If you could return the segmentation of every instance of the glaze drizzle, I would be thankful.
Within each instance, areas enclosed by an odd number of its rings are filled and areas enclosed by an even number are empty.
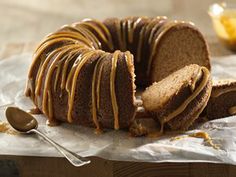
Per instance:
[[[177,22],[167,21],[167,17],[158,17],[154,18],[142,17],[133,17],[115,21],[116,34],[118,43],[119,50],[115,49],[112,33],[104,23],[93,19],[86,19],[80,22],[70,25],[66,25],[62,27],[57,31],[47,36],[37,47],[33,56],[33,61],[29,71],[27,87],[25,94],[31,98],[39,109],[47,116],[49,122],[55,122],[53,106],[53,97],[52,93],[59,90],[61,93],[66,91],[68,98],[67,107],[67,121],[71,123],[75,119],[73,116],[75,95],[77,86],[77,80],[80,75],[82,68],[93,58],[95,62],[92,78],[91,87],[91,110],[92,120],[97,130],[101,129],[98,115],[100,108],[100,101],[101,81],[103,70],[103,61],[108,55],[112,55],[111,61],[110,84],[110,90],[111,102],[114,120],[114,129],[120,129],[119,108],[116,95],[116,80],[118,61],[123,57],[125,57],[127,67],[130,73],[133,73],[134,62],[138,63],[145,59],[142,58],[145,51],[143,49],[144,45],[149,45],[151,52],[148,57],[148,67],[147,74],[149,74],[152,61],[155,55],[157,44],[162,34],[172,26],[177,24]],[[133,49],[135,54],[135,60],[133,60],[133,55],[127,51],[129,46],[133,45],[136,38],[135,34],[139,26],[139,34],[137,38],[137,48]],[[149,23],[142,24],[143,21],[147,21]],[[34,71],[38,66],[38,71]],[[134,76],[132,79],[134,83]],[[133,89],[135,87],[133,82]]]

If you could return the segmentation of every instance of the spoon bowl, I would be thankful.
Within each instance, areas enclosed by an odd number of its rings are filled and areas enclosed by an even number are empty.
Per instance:
[[[15,107],[8,107],[6,110],[5,114],[9,123],[13,128],[22,133],[35,133],[42,137],[43,138],[52,145],[72,164],[77,167],[85,165],[90,163],[90,160],[75,153],[68,150],[62,146],[55,142],[38,130],[37,131],[38,124],[37,120],[30,114],[24,111],[19,108]]]
[[[6,110],[6,116],[9,123],[13,128],[20,132],[27,132],[38,127],[38,123],[36,119],[30,114],[16,107],[8,107]]]

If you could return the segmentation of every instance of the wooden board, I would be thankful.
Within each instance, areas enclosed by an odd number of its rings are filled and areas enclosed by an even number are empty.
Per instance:
[[[91,157],[92,163],[86,166],[81,167],[77,168],[71,165],[66,159],[62,158],[42,157],[20,156],[4,155],[0,155],[0,177],[66,177],[79,177],[77,176],[86,177],[155,177],[236,177],[236,166],[224,164],[198,163],[158,163],[130,162],[114,161],[106,160],[99,158],[95,157]],[[36,45],[36,43],[32,43],[10,44],[4,46],[0,46],[0,59],[6,58],[12,55],[20,54],[23,52],[32,52]],[[217,49],[218,44],[216,45],[211,45],[213,50],[217,51],[216,55],[218,56],[222,54],[225,55],[229,53],[227,50],[221,49],[222,53],[218,52],[221,51]]]
[[[132,162],[110,161],[95,157],[91,157],[91,164],[81,167],[75,167],[70,164],[65,158],[39,157],[13,156],[5,156],[1,155],[0,158],[0,177],[7,177],[8,173],[12,177],[43,177],[41,176],[48,177],[79,177],[77,176],[86,177],[152,177],[235,177],[236,171],[236,166],[223,164],[201,163],[150,163]]]
[[[3,46],[0,46],[0,60],[10,57],[10,56],[19,54],[27,52],[33,52],[36,47],[37,42],[31,42],[27,43],[10,43]]]

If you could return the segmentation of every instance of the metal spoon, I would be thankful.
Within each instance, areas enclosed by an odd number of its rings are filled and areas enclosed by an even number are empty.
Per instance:
[[[77,167],[90,163],[90,160],[86,158],[82,157],[75,153],[70,151],[58,144],[42,133],[38,130],[37,131],[38,124],[37,120],[31,115],[28,113],[16,107],[8,107],[5,113],[8,121],[11,126],[18,131],[22,133],[35,133],[42,137],[46,140],[52,145],[72,164]]]

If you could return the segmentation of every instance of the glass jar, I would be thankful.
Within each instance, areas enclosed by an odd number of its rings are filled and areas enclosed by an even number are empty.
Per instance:
[[[210,6],[208,12],[212,20],[213,26],[216,33],[219,38],[226,47],[236,52],[236,4],[216,3]]]

